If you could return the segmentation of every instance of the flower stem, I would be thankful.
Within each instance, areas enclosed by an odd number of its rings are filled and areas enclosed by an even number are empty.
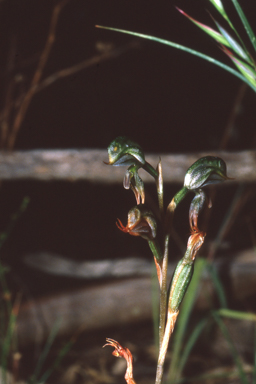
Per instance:
[[[182,189],[178,191],[169,204],[167,208],[165,223],[166,232],[170,234],[172,229],[173,220],[174,212],[176,208],[179,204],[185,197],[189,191],[186,187],[183,187]]]
[[[157,169],[158,177],[156,181],[157,190],[158,200],[159,205],[160,215],[162,222],[164,222],[164,207],[163,188],[163,178],[162,167],[161,158],[157,166]]]
[[[168,254],[169,240],[170,236],[166,234],[165,241],[164,254],[162,264],[162,279],[160,287],[160,304],[159,325],[159,344],[160,350],[162,345],[165,329],[166,314],[167,304],[167,276],[168,258]]]
[[[163,372],[163,368],[165,360],[169,342],[170,337],[173,331],[179,311],[175,312],[169,310],[168,313],[167,323],[166,324],[164,336],[161,347],[159,353],[159,355],[157,367],[156,379],[155,384],[161,384],[162,380]]]
[[[158,176],[158,172],[146,161],[144,165],[143,164],[143,169],[147,172],[153,177],[157,180]]]

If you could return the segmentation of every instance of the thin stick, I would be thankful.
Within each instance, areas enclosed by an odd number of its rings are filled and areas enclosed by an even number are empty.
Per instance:
[[[33,77],[31,84],[29,89],[25,95],[23,101],[15,118],[12,129],[8,138],[7,143],[7,149],[13,149],[16,138],[22,122],[24,118],[31,101],[36,91],[36,88],[41,79],[44,69],[49,57],[52,48],[55,41],[56,30],[60,12],[69,0],[62,0],[54,7],[53,11],[47,40],[43,51],[40,57],[38,65]]]
[[[72,75],[78,72],[91,66],[96,65],[103,61],[118,57],[121,54],[131,48],[136,48],[140,45],[134,41],[122,46],[94,56],[79,63],[67,68],[58,71],[52,74],[45,79],[40,82],[42,83],[37,84],[35,92],[38,92],[49,86],[58,80]]]
[[[235,99],[234,104],[232,109],[226,126],[223,134],[222,137],[219,147],[220,150],[225,150],[230,139],[234,126],[235,121],[240,111],[241,105],[247,89],[248,89],[247,85],[243,82],[238,91],[238,93]]]

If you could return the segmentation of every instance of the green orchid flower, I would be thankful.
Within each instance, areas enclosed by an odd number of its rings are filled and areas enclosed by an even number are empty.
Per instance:
[[[116,166],[132,166],[136,165],[142,167],[145,163],[145,159],[143,151],[141,147],[136,143],[126,137],[120,136],[113,140],[110,144],[108,148],[109,162],[108,164]]]
[[[206,156],[201,158],[191,165],[189,169],[187,170],[184,181],[184,187],[190,190],[194,190],[205,187],[207,185],[222,182],[228,179],[226,172],[226,163],[221,158],[217,157],[210,156]]]

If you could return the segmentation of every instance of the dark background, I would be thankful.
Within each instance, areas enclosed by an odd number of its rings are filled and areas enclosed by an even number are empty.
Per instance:
[[[136,138],[146,151],[155,152],[186,152],[198,150],[212,150],[217,149],[237,92],[241,84],[239,80],[216,66],[183,52],[166,46],[140,39],[140,48],[128,51],[116,59],[105,62],[58,81],[35,96],[27,114],[16,143],[16,149],[86,147],[105,148],[114,137],[121,134]],[[125,29],[152,35],[176,42],[206,53],[232,66],[213,40],[178,12],[174,6],[178,6],[200,21],[215,28],[208,11],[220,21],[218,13],[209,2],[199,0],[195,2],[178,0],[160,1],[75,1],[69,1],[60,15],[55,44],[47,64],[43,77],[91,57],[97,53],[96,46],[97,42],[110,43],[114,46],[121,46],[132,40],[132,37],[114,32],[96,29],[96,24]],[[36,62],[36,57],[44,47],[54,1],[12,1],[1,3],[1,51],[5,53],[12,40],[16,41],[17,68],[13,72],[21,73],[26,85],[30,81]],[[245,149],[250,148],[254,139],[254,122],[251,118],[254,102],[252,91],[249,90],[241,112],[242,123],[237,122],[236,134],[229,146],[230,149]],[[255,24],[254,14],[256,6],[253,1],[240,1],[252,25]],[[232,19],[233,15],[242,36],[247,39],[230,1],[225,3]],[[1,64],[6,65],[6,56],[1,54]]]
[[[106,61],[58,81],[34,96],[18,135],[15,149],[54,148],[105,148],[117,135],[126,135],[139,142],[146,152],[163,153],[182,153],[217,150],[241,84],[239,80],[216,66],[183,52],[160,44],[105,30],[95,29],[96,24],[131,30],[164,38],[194,48],[233,66],[213,41],[177,11],[176,5],[198,20],[215,28],[209,12],[219,20],[216,10],[206,1],[91,1],[71,0],[61,12],[56,35],[56,41],[47,63],[43,78],[55,72],[98,54],[97,47],[98,42],[118,47],[133,41],[138,41],[138,48],[128,50],[117,58]],[[17,223],[11,236],[2,249],[2,259],[21,275],[23,270],[21,259],[26,253],[44,250],[54,252],[80,260],[108,258],[138,254],[149,257],[150,253],[141,239],[127,238],[115,228],[116,217],[126,221],[126,213],[135,202],[131,192],[124,191],[122,185],[110,186],[81,182],[71,183],[60,182],[48,183],[27,181],[3,183],[0,193],[1,231],[5,229],[11,214],[16,211],[24,196],[29,196],[31,200],[27,211]],[[22,75],[24,86],[28,87],[40,53],[46,41],[54,1],[18,1],[10,0],[0,2],[1,80],[3,84],[1,98],[2,103],[5,97],[5,71],[10,44],[15,44],[16,58],[13,76]],[[226,150],[243,150],[255,148],[255,96],[252,90],[247,89]],[[248,228],[245,224],[247,218],[255,220],[255,210],[248,204],[237,222],[236,232],[230,234],[228,241],[229,250],[252,246],[252,242]],[[237,188],[233,185],[224,188],[222,194],[217,195],[208,237],[209,241],[215,237]],[[189,203],[188,199],[177,219],[176,227],[185,243],[189,232],[187,214]],[[241,0],[241,4],[253,28],[255,25],[256,2]],[[248,39],[231,3],[225,2],[226,9],[245,39]],[[180,186],[168,186],[166,195],[169,201]],[[37,290],[39,282],[32,278],[20,278]],[[180,251],[174,246],[174,255]]]

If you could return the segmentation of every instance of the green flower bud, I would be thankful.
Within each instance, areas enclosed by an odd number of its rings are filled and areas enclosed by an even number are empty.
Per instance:
[[[187,171],[185,177],[184,183],[184,187],[189,190],[193,190],[204,187],[207,185],[222,182],[227,179],[229,179],[226,174],[226,165],[224,161],[220,158],[211,156],[207,156],[202,158],[201,158],[194,163]]]
[[[108,148],[109,162],[108,164],[116,166],[125,166],[138,165],[143,166],[145,163],[145,159],[144,154],[141,147],[136,143],[129,139],[125,137],[119,137],[115,138],[111,143]]]
[[[173,312],[178,311],[182,301],[184,297],[191,280],[192,276],[193,276],[194,266],[193,262],[186,264],[184,264],[183,260],[180,260],[176,268],[175,273],[173,278],[175,282],[175,280],[177,276],[179,277],[176,282],[176,283],[171,289],[170,298],[171,296],[170,308]]]
[[[179,262],[175,270],[171,283],[170,287],[169,302],[169,307],[173,312],[177,312],[185,295],[187,289],[193,276],[195,256],[201,247],[204,241],[205,233],[201,232],[198,232],[191,235],[188,240],[187,249],[185,254],[183,258]]]
[[[128,213],[128,220],[126,228],[118,218],[117,227],[124,232],[134,236],[140,236],[148,241],[151,241],[156,238],[157,223],[154,216],[152,212],[146,209],[144,205],[141,204],[131,209]]]

